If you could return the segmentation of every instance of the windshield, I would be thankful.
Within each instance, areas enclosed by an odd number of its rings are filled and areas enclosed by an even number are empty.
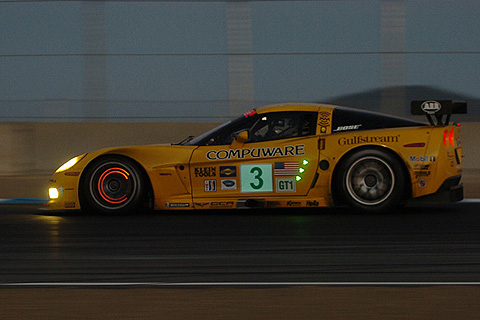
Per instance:
[[[204,133],[197,137],[195,137],[183,145],[202,145],[201,142],[211,135],[214,135],[216,132],[221,130],[226,127],[233,122],[230,120]]]
[[[230,145],[238,134],[243,131],[248,131],[248,142],[250,143],[292,138],[302,136],[315,135],[317,114],[316,112],[305,112],[284,111],[258,114],[256,112],[247,114],[232,121],[227,122],[213,129],[192,140],[188,140],[184,141],[185,145],[207,146],[220,145]]]
[[[231,144],[235,137],[238,132],[249,129],[252,125],[257,120],[258,116],[256,113],[252,115],[245,115],[241,116],[236,119],[226,122],[215,128],[185,143],[185,145],[196,145],[200,146],[213,145],[226,145]]]

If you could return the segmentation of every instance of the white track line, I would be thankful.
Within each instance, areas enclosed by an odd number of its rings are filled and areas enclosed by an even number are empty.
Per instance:
[[[413,286],[480,286],[480,282],[197,282],[173,283],[151,282],[111,282],[107,283],[99,282],[88,282],[84,283],[80,282],[32,282],[28,283],[1,283],[0,287],[256,287],[301,286],[334,286],[338,287],[347,286],[396,286],[400,287]]]
[[[480,199],[465,199],[460,202],[467,203],[480,203]]]

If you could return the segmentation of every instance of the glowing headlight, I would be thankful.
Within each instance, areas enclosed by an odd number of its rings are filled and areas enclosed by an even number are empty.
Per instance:
[[[61,166],[55,171],[56,173],[64,171],[69,169],[72,167],[86,155],[82,155],[71,159]]]
[[[55,188],[49,188],[49,198],[52,199],[58,199],[59,197],[59,191]]]

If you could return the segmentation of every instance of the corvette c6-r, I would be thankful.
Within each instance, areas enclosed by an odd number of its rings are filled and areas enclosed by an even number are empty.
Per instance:
[[[462,151],[459,125],[448,125],[452,113],[466,113],[466,103],[449,101],[412,101],[412,114],[426,114],[429,124],[372,112],[323,104],[279,104],[257,108],[202,135],[174,145],[155,145],[108,148],[75,157],[60,167],[50,180],[48,208],[56,210],[81,209],[105,213],[127,213],[143,207],[155,209],[216,209],[260,207],[316,207],[346,205],[366,212],[380,212],[389,210],[412,198],[433,198],[451,202],[463,199],[463,188],[460,182],[462,170]]]

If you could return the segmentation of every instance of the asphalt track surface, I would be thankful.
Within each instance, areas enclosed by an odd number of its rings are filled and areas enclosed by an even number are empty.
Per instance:
[[[124,216],[103,216],[73,212],[58,214],[37,210],[37,206],[7,205],[0,206],[0,283],[1,287],[48,285],[124,285],[135,284],[145,286],[180,284],[214,284],[245,285],[339,283],[480,283],[480,201],[466,201],[447,205],[422,205],[408,206],[396,212],[382,215],[367,215],[355,213],[346,208],[328,208],[285,210],[273,210],[145,212]]]

